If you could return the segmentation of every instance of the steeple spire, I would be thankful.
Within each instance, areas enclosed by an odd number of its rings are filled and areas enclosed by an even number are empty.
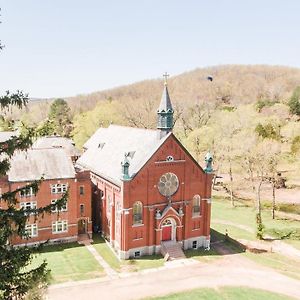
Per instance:
[[[166,134],[172,131],[173,125],[173,113],[174,113],[171,102],[169,94],[167,84],[168,86],[167,79],[169,75],[169,74],[166,73],[162,75],[165,79],[164,83],[164,87],[161,100],[159,107],[157,111],[158,116],[157,129],[158,129],[162,132],[166,133]]]

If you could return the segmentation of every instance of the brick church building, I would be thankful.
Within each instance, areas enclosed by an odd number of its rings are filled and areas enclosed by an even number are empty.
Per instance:
[[[157,115],[157,130],[142,129],[111,125],[107,128],[100,128],[95,133],[84,145],[85,151],[77,161],[76,166],[82,170],[88,170],[91,174],[91,180],[94,186],[92,201],[94,230],[99,230],[108,241],[121,259],[153,254],[161,252],[163,244],[170,241],[180,245],[184,249],[204,247],[209,249],[210,241],[211,188],[212,177],[209,160],[207,169],[203,170],[197,162],[178,140],[172,132],[173,122],[173,110],[166,81]]]

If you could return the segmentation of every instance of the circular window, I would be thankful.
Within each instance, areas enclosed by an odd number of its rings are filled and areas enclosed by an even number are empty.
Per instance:
[[[174,157],[172,156],[167,156],[166,159],[166,161],[174,161]]]
[[[163,195],[167,197],[173,195],[177,190],[179,186],[179,181],[177,177],[174,173],[170,173],[170,172],[162,175],[159,180],[158,186],[159,192]]]

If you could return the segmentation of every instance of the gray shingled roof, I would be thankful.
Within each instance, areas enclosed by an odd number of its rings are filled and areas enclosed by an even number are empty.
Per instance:
[[[33,143],[32,148],[40,149],[45,148],[61,148],[65,149],[65,150],[69,156],[80,156],[80,152],[75,146],[74,142],[70,139],[64,137],[58,136],[45,136],[47,137],[42,137],[38,139]]]
[[[76,166],[80,168],[88,169],[97,174],[113,182],[118,185],[121,185],[121,163],[124,159],[124,154],[130,152],[131,154],[128,158],[130,164],[129,171],[129,175],[132,177],[138,172],[168,137],[171,133],[159,139],[157,130],[142,129],[113,125],[111,125],[107,128],[102,128],[96,131],[94,135],[89,139],[85,145],[87,149],[77,161]]]
[[[158,112],[164,112],[173,111],[173,110],[170,98],[168,91],[167,85],[165,85],[164,88],[162,95],[161,101],[158,110]]]
[[[10,169],[8,173],[8,180],[12,182],[25,181],[39,180],[42,176],[46,179],[52,179],[75,178],[75,170],[71,158],[67,154],[64,149],[60,148],[49,149],[29,149],[26,151],[19,151],[15,153],[10,161],[11,165]]]
[[[1,132],[0,133],[0,142],[4,142],[10,139],[14,136],[18,136],[20,134],[16,131],[3,131]]]

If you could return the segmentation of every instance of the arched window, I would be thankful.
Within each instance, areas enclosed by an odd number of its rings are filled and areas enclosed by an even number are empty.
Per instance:
[[[133,224],[142,224],[142,207],[143,209],[142,204],[140,201],[136,201],[133,206]]]
[[[200,203],[201,203],[201,199],[199,195],[195,195],[193,198],[192,203],[193,204],[192,209],[193,216],[197,216],[201,214]]]

